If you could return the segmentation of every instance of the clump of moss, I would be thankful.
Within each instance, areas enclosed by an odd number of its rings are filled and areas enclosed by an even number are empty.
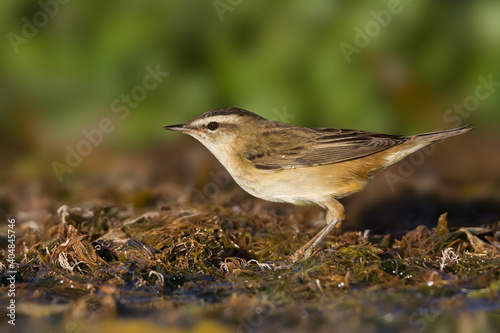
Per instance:
[[[420,226],[399,237],[362,234],[358,232],[338,232],[329,236],[321,248],[308,259],[292,264],[286,258],[317,231],[311,226],[297,226],[279,214],[261,216],[218,207],[207,207],[200,209],[173,208],[147,212],[133,219],[128,209],[117,206],[82,207],[65,208],[43,222],[43,233],[33,233],[28,230],[18,238],[17,248],[22,249],[17,258],[20,264],[17,277],[19,292],[26,301],[25,315],[30,315],[29,304],[72,303],[70,307],[49,309],[49,315],[63,313],[70,317],[83,319],[95,316],[106,318],[135,313],[141,316],[153,316],[156,311],[144,313],[144,306],[149,309],[176,309],[181,305],[205,319],[215,316],[225,324],[238,325],[238,320],[257,314],[268,320],[282,321],[288,312],[295,314],[287,319],[290,325],[301,325],[304,317],[320,326],[339,316],[339,308],[380,324],[380,313],[405,313],[406,319],[430,300],[438,300],[441,314],[445,306],[467,308],[467,302],[482,302],[488,306],[497,298],[500,273],[499,234],[500,224],[482,228],[448,229],[445,214],[441,216],[435,228]],[[181,316],[167,319],[177,324],[182,321]],[[6,277],[6,269],[2,267],[2,282]],[[4,251],[0,256],[3,261],[6,255]],[[405,297],[412,301],[402,302]]]

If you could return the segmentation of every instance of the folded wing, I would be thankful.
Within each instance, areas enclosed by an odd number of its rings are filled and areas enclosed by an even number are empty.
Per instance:
[[[331,164],[363,157],[379,152],[406,142],[410,138],[396,135],[389,135],[353,130],[346,130],[326,128],[300,128],[300,130],[293,130],[293,125],[283,124],[274,126],[264,131],[261,138],[257,138],[251,145],[246,147],[244,157],[256,168],[262,170],[277,170]]]

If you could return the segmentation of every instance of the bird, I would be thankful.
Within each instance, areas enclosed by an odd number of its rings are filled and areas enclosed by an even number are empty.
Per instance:
[[[359,130],[328,128],[311,128],[268,120],[252,112],[239,108],[221,108],[205,112],[182,124],[165,126],[166,130],[182,132],[191,136],[203,144],[221,163],[240,187],[250,194],[263,200],[301,205],[318,206],[326,210],[326,226],[290,257],[291,262],[308,259],[326,236],[345,219],[345,209],[338,200],[363,189],[377,173],[413,153],[437,141],[468,132],[473,129],[470,125],[439,131],[409,136],[382,134]]]

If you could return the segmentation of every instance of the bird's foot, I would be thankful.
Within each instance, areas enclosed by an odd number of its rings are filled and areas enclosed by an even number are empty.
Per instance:
[[[302,247],[294,252],[294,254],[288,259],[292,262],[290,263],[295,263],[306,259],[310,257],[313,252],[313,249],[310,247]]]

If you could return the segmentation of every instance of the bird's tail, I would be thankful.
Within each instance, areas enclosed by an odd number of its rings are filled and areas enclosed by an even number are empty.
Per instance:
[[[393,147],[387,150],[388,155],[386,156],[387,164],[384,166],[386,167],[395,163],[407,156],[437,141],[450,137],[466,133],[473,129],[470,125],[465,126],[453,129],[428,133],[420,134],[408,137],[410,139],[404,143],[400,146]]]
[[[447,130],[440,131],[421,134],[416,135],[411,138],[415,140],[416,141],[426,142],[430,143],[434,142],[450,137],[466,133],[474,129],[471,125],[467,125],[458,128]]]

